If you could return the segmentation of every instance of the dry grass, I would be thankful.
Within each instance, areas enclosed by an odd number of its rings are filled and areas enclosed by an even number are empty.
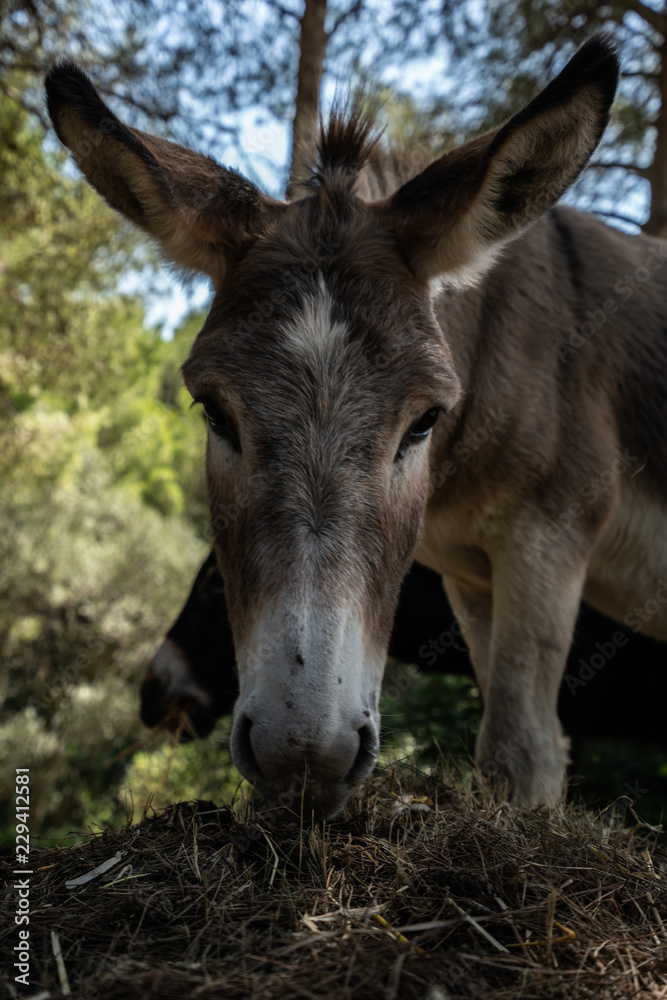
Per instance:
[[[598,818],[573,808],[549,815],[520,813],[487,801],[455,781],[400,772],[389,771],[373,780],[340,821],[304,829],[242,805],[234,810],[209,803],[179,804],[120,832],[107,832],[77,847],[32,852],[30,927],[31,987],[16,985],[15,996],[57,998],[67,982],[74,998],[179,998],[280,998],[469,1000],[667,998],[667,850],[650,830],[628,830],[608,813]],[[114,868],[70,889],[65,885],[121,852]],[[18,939],[12,919],[3,921],[0,945],[6,957]],[[12,917],[16,904],[10,866],[6,866],[3,907]],[[15,988],[8,962],[3,973],[6,990]],[[55,961],[59,943],[63,961]]]

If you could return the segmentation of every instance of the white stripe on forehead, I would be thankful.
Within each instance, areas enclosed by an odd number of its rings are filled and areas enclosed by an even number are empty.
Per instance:
[[[347,331],[346,324],[332,320],[332,310],[333,302],[321,273],[318,277],[318,286],[315,294],[305,296],[300,309],[296,311],[292,318],[280,325],[280,330],[285,339],[285,347],[299,356],[321,361],[339,344],[344,340]]]

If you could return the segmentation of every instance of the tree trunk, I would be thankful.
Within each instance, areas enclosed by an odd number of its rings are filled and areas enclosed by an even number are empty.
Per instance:
[[[657,138],[654,159],[649,172],[651,187],[651,205],[649,219],[643,228],[645,233],[662,238],[667,238],[667,59],[666,40],[664,37],[660,49],[660,67],[657,80],[660,94],[660,108],[656,121]]]
[[[306,0],[304,13],[301,20],[300,53],[295,114],[293,124],[292,158],[287,193],[290,200],[301,197],[306,193],[304,182],[309,178],[309,167],[312,161],[318,120],[320,85],[328,37],[324,28],[328,0]]]

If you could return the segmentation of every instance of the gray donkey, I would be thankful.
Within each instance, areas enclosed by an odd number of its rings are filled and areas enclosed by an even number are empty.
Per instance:
[[[121,124],[76,65],[61,62],[47,76],[48,107],[55,128],[88,179],[110,204],[155,238],[168,261],[210,276],[216,292],[211,311],[183,367],[185,383],[208,417],[207,471],[213,541],[225,587],[240,679],[232,738],[232,755],[242,773],[269,797],[288,806],[302,795],[321,817],[333,816],[373,767],[379,748],[379,693],[400,585],[413,557],[439,572],[469,644],[485,708],[476,754],[481,773],[501,779],[515,802],[530,807],[555,800],[561,792],[568,751],[555,706],[581,595],[599,610],[667,640],[667,339],[664,316],[667,247],[654,240],[620,234],[591,217],[553,205],[582,170],[605,130],[619,66],[610,37],[591,37],[552,83],[508,123],[446,154],[407,180],[374,142],[371,123],[358,113],[336,113],[321,132],[309,196],[292,203],[275,200],[215,160]]]

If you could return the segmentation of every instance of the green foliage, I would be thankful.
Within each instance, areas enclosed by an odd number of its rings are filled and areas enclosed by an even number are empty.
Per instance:
[[[472,679],[456,675],[422,674],[417,667],[389,661],[381,701],[383,740],[393,752],[415,755],[420,766],[429,766],[435,762],[440,751],[449,756],[472,757],[481,712],[478,689]]]
[[[136,338],[136,328],[141,325],[141,307],[136,301],[118,296],[114,288],[120,273],[140,260],[129,233],[119,226],[113,214],[82,180],[70,180],[60,171],[64,158],[43,155],[44,132],[18,104],[0,94],[0,190],[2,194],[0,296],[4,304],[0,332],[0,399],[3,412],[10,412],[12,404],[23,411],[39,395],[56,393],[70,411],[83,398],[96,402],[113,398],[131,371],[146,361],[146,346]]]
[[[118,776],[104,769],[103,761],[138,737],[138,681],[159,636],[177,610],[190,577],[207,549],[184,519],[165,518],[128,489],[115,485],[102,486],[88,495],[85,480],[75,480],[75,490],[41,489],[35,482],[15,493],[5,489],[0,497],[0,522],[13,528],[2,535],[0,593],[3,661],[6,673],[5,722],[0,725],[1,754],[12,767],[32,767],[33,815],[38,826],[51,830],[82,820],[77,793],[110,787]],[[74,765],[75,785],[66,793]],[[4,781],[12,779],[9,768],[3,769]],[[7,787],[0,788],[0,799],[6,799]]]
[[[130,269],[151,278],[156,259],[77,176],[41,123],[41,75],[55,53],[71,55],[93,71],[106,99],[114,93],[134,123],[160,131],[168,121],[171,133],[191,143],[238,152],[237,111],[262,104],[258,119],[279,130],[292,113],[300,11],[278,3],[216,2],[191,7],[132,0],[94,10],[73,0],[39,0],[30,4],[0,2],[0,522],[0,703],[5,702],[0,724],[2,828],[11,839],[11,768],[31,767],[31,830],[57,835],[107,822],[119,823],[157,792],[156,801],[232,794],[237,779],[226,748],[225,724],[205,743],[118,756],[142,734],[138,722],[138,684],[156,642],[179,608],[207,546],[201,417],[192,412],[178,370],[201,319],[193,315],[169,344],[144,325],[141,301],[118,293],[118,279]],[[425,127],[413,125],[414,102],[405,95],[383,93],[391,137],[414,148],[437,126],[446,144],[493,125],[533,96],[554,63],[592,28],[620,22],[637,75],[625,81],[607,156],[645,167],[652,156],[647,130],[659,102],[652,76],[659,60],[642,30],[628,25],[627,4],[513,2],[509,4],[424,4],[369,2],[329,4],[329,62],[343,78],[361,63],[357,41],[364,38],[381,61],[436,51],[443,22],[452,50],[456,84],[445,101],[433,104]],[[423,677],[410,668],[395,667],[388,678],[383,704],[386,744],[399,753],[414,753],[425,767],[433,761],[434,740],[454,753],[469,753],[478,718],[474,687],[460,678]],[[640,786],[663,787],[636,766]],[[618,775],[635,777],[628,755]],[[623,794],[615,777],[604,794]],[[614,181],[611,197],[617,204],[620,190]]]
[[[617,740],[592,740],[586,745],[581,766],[581,774],[573,778],[572,796],[592,808],[603,808],[618,799],[621,806],[631,806],[640,819],[653,825],[664,824],[666,819],[665,804],[667,800],[667,766],[665,750],[648,747],[640,747],[621,739]]]
[[[12,767],[31,767],[31,829],[60,833],[84,824],[89,803],[112,794],[126,765],[104,766],[107,760],[138,737],[138,681],[158,639],[173,616],[207,547],[207,522],[203,473],[204,430],[177,373],[195,331],[196,318],[169,344],[143,325],[141,302],[118,293],[115,286],[124,269],[146,260],[111,212],[82,181],[73,180],[62,170],[62,157],[43,152],[44,132],[20,104],[0,93],[0,202],[3,206],[0,294],[4,305],[0,325],[0,625],[4,709],[0,725],[0,748],[4,763],[0,797],[9,809]],[[0,817],[8,836],[11,832],[8,814]]]
[[[214,730],[206,740],[173,745],[166,739],[156,748],[148,748],[135,754],[122,785],[120,795],[126,809],[133,804],[136,816],[148,803],[156,810],[173,802],[197,799],[219,802],[231,800],[240,786],[248,787],[233,764],[229,750],[231,719],[227,718],[218,722]]]

